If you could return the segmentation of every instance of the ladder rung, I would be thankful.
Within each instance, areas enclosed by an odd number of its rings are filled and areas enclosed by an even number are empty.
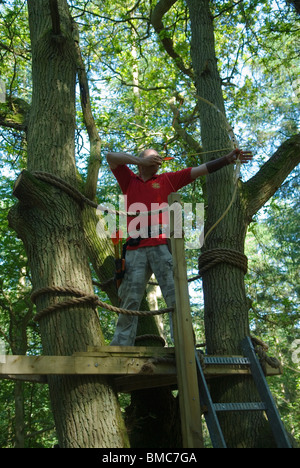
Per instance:
[[[205,356],[204,359],[205,364],[208,365],[250,365],[250,360],[246,357],[234,357],[214,356]]]
[[[220,403],[214,404],[214,407],[215,411],[219,412],[234,411],[262,411],[266,410],[266,405],[262,402],[252,402],[250,403]]]

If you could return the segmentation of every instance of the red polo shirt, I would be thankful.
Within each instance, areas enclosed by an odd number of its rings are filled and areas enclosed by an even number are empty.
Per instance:
[[[135,174],[125,165],[120,165],[112,171],[118,182],[124,195],[126,195],[125,202],[125,208],[127,212],[132,212],[153,211],[162,207],[162,204],[168,205],[168,197],[172,192],[176,192],[181,188],[193,182],[191,175],[191,168],[189,168],[175,172],[164,173],[159,175],[155,175],[150,179],[145,182],[139,176]],[[131,250],[137,248],[161,245],[167,243],[167,239],[165,234],[159,234],[155,226],[169,224],[169,220],[168,211],[154,215],[148,216],[127,217],[127,224],[128,234],[132,237],[138,237],[138,232],[141,232],[141,240],[138,247],[127,247]],[[148,227],[152,227],[152,233],[148,233]]]

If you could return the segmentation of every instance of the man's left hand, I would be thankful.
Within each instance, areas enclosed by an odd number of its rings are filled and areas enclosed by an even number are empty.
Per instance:
[[[244,151],[240,149],[236,149],[234,150],[225,157],[227,158],[229,163],[235,163],[238,159],[243,164],[245,164],[251,161],[253,157],[253,155],[251,151]]]

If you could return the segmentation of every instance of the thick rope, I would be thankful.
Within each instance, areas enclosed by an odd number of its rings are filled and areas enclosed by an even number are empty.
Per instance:
[[[39,179],[56,187],[63,191],[73,198],[75,201],[81,205],[85,203],[90,206],[104,213],[117,214],[115,215],[134,217],[139,216],[143,216],[156,215],[164,212],[169,210],[169,206],[166,206],[160,209],[148,212],[149,211],[135,212],[126,212],[118,210],[113,210],[102,205],[94,202],[85,196],[78,190],[71,185],[66,182],[62,179],[50,173],[44,172],[36,171],[31,174]]]
[[[279,360],[277,358],[268,356],[267,353],[268,349],[269,349],[268,345],[258,338],[253,336],[251,336],[252,343],[257,354],[258,355],[261,366],[265,374],[266,374],[267,369],[266,368],[266,364],[270,365],[271,367],[275,369],[279,369],[281,368],[281,364]]]
[[[85,203],[94,208],[98,208],[98,204],[94,202],[86,197],[78,190],[68,183],[62,179],[50,173],[38,171],[34,171],[32,175],[42,181],[50,184],[58,188],[66,193],[74,199],[77,203],[81,204]]]
[[[93,307],[100,307],[113,312],[120,314],[135,316],[149,316],[162,315],[168,313],[173,312],[175,308],[167,308],[159,310],[145,311],[134,311],[116,307],[108,304],[102,301],[95,295],[91,295],[71,287],[59,287],[48,287],[37,290],[32,293],[31,298],[32,302],[35,303],[38,297],[45,294],[64,295],[76,296],[72,299],[69,299],[65,301],[54,304],[37,313],[33,320],[38,321],[45,316],[56,311],[67,308],[79,307],[85,304],[91,305]]]
[[[277,358],[268,356],[264,350],[263,347],[259,346],[255,346],[255,351],[258,355],[261,366],[265,374],[267,373],[266,364],[275,369],[280,369],[281,365],[279,360]]]
[[[209,250],[200,255],[198,262],[199,271],[199,275],[202,276],[210,269],[216,265],[220,263],[226,263],[239,268],[246,274],[248,270],[248,258],[243,254],[237,251],[230,249],[215,249]]]

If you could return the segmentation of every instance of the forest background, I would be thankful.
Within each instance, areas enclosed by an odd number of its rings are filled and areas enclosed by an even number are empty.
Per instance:
[[[202,160],[193,144],[200,141],[200,134],[196,91],[191,80],[181,68],[189,69],[191,34],[187,6],[183,0],[178,0],[164,18],[163,28],[154,27],[149,12],[153,11],[154,2],[146,0],[134,1],[69,1],[71,14],[79,26],[81,51],[85,62],[90,88],[92,110],[102,143],[102,163],[97,189],[98,203],[110,202],[116,205],[119,191],[104,158],[106,150],[136,152],[145,147],[155,147],[164,155],[174,157],[162,169],[175,170],[196,165]],[[254,165],[242,169],[243,180],[249,179],[281,143],[299,132],[300,69],[299,62],[299,17],[292,2],[247,0],[242,1],[211,2],[214,18],[218,65],[222,80],[227,116],[241,147],[251,149],[255,155]],[[246,280],[250,309],[251,331],[270,345],[270,353],[280,358],[284,371],[282,376],[268,379],[284,422],[296,440],[300,441],[300,416],[299,241],[299,168],[296,168],[251,223],[246,240],[246,253],[249,259],[249,269]],[[38,325],[32,321],[35,311],[29,297],[32,290],[30,273],[23,245],[8,225],[7,215],[15,200],[12,194],[13,184],[21,170],[26,167],[26,141],[24,133],[24,117],[31,101],[31,54],[26,1],[0,1],[0,67],[1,89],[0,118],[0,262],[1,267],[0,290],[0,334],[2,351],[12,354],[42,354]],[[47,386],[2,380],[0,386],[0,447],[52,447],[56,439]],[[84,179],[90,151],[80,103],[80,89],[78,84],[77,95],[76,162]],[[201,280],[190,287],[194,325],[198,342],[204,342],[203,305]],[[112,337],[116,320],[115,314],[101,311],[101,324],[107,344]],[[184,202],[198,202],[204,186],[199,181],[180,192]],[[197,251],[188,251],[188,272],[190,276],[197,272]],[[170,57],[161,43],[164,34],[171,38],[176,56]],[[96,288],[97,294],[106,301],[108,297]],[[127,398],[120,395],[124,409],[128,403]],[[166,335],[169,324],[163,323]]]

